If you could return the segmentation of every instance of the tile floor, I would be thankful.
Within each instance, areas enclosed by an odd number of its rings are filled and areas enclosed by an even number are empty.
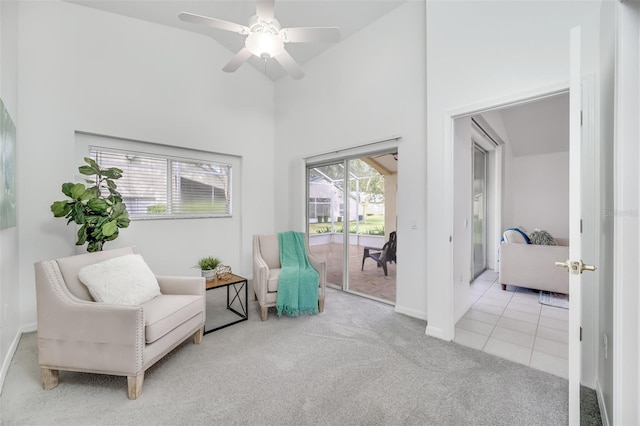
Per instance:
[[[470,285],[471,309],[457,322],[455,330],[455,341],[460,344],[490,353],[564,378],[568,376],[568,331],[569,310],[540,304],[538,301],[539,293],[530,289],[508,286],[504,292],[497,280],[498,273],[488,269]]]

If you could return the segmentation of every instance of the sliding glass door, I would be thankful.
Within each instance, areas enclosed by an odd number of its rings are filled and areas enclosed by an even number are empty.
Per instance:
[[[327,281],[328,285],[336,288],[343,289],[345,285],[344,274],[344,237],[342,229],[343,219],[345,215],[345,172],[344,161],[307,168],[307,187],[308,201],[307,216],[309,243],[310,252],[315,256],[325,260],[327,265]]]
[[[307,166],[307,227],[310,251],[314,255],[325,260],[327,264],[327,282],[328,286],[390,303],[395,303],[396,285],[396,256],[393,262],[384,262],[384,268],[378,259],[391,233],[395,231],[396,217],[395,193],[397,178],[397,153],[393,152],[353,158],[347,158],[334,162]]]
[[[487,190],[486,179],[486,152],[481,148],[474,144],[473,155],[473,198],[472,202],[473,208],[473,233],[472,237],[473,245],[472,253],[473,271],[474,279],[485,270],[487,265],[486,254],[486,213],[487,209],[486,202],[486,194]]]

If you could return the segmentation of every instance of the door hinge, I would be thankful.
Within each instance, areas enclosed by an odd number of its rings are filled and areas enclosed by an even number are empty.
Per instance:
[[[583,112],[581,109],[580,114],[580,124],[582,127],[583,123]]]
[[[582,341],[582,327],[580,327],[580,341]]]
[[[581,218],[580,220],[580,234],[584,233],[583,232],[583,222]]]

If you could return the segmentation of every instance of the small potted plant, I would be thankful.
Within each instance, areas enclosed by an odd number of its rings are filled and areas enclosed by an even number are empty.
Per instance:
[[[202,276],[204,277],[206,281],[212,281],[216,276],[215,270],[220,263],[220,261],[218,258],[209,256],[199,259],[197,266],[200,268]]]

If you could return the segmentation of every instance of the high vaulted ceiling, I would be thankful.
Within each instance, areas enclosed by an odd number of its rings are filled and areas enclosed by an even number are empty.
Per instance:
[[[228,61],[243,47],[245,37],[239,34],[181,21],[177,14],[184,11],[246,25],[250,17],[255,14],[256,0],[65,0],[73,3],[125,16],[202,34],[210,37],[229,50]],[[515,156],[568,151],[568,95],[564,94],[500,110],[505,131]],[[408,0],[275,0],[275,17],[283,27],[322,26],[339,27],[344,40]],[[311,43],[297,44],[289,43],[286,47],[296,61],[304,68],[304,64],[331,48],[334,43]],[[275,60],[264,61],[253,56],[248,63],[274,81],[287,75]],[[396,160],[390,155],[379,161],[386,161],[385,166],[392,170],[396,167]]]
[[[78,4],[126,16],[203,34],[211,37],[229,50],[228,61],[244,47],[245,36],[238,34],[182,21],[178,18],[178,14],[184,11],[245,25],[256,12],[256,4],[255,0],[121,0],[66,0],[72,3]],[[275,16],[283,28],[288,27],[340,27],[342,41],[408,0],[275,0]],[[333,43],[289,43],[286,48],[296,61],[304,68],[304,64],[333,46]],[[269,78],[275,81],[286,74],[278,63],[270,58],[266,64],[258,57],[252,57],[248,62],[262,73],[266,73]]]

